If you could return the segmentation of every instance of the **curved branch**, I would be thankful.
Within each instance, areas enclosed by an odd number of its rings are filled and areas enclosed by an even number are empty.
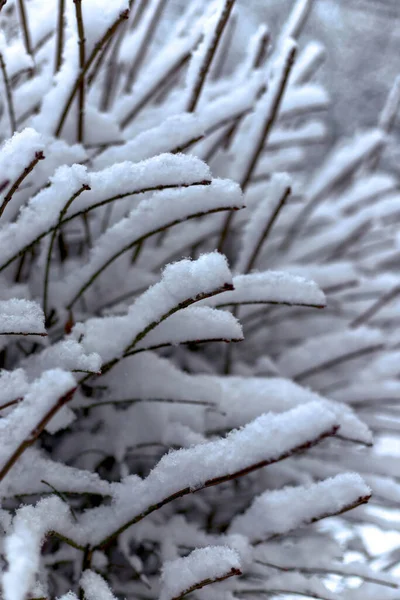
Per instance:
[[[27,167],[25,168],[15,181],[10,189],[6,195],[0,207],[0,217],[2,216],[7,206],[11,200],[14,194],[18,189],[21,184],[26,178],[33,170],[40,160],[43,160],[45,157],[42,151],[36,151],[34,157]]]

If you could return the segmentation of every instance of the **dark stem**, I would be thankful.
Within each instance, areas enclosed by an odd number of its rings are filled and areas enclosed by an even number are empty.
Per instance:
[[[231,570],[226,574],[222,576],[215,578],[207,578],[193,585],[189,588],[177,596],[173,597],[172,600],[180,600],[190,593],[194,591],[202,588],[213,583],[223,581],[233,576],[239,576],[242,574],[241,570],[235,568],[231,568]]]
[[[159,79],[154,82],[154,84],[140,102],[136,104],[132,110],[126,115],[120,123],[121,129],[125,129],[134,119],[137,115],[158,92],[163,88],[164,84],[168,83],[169,79],[179,72],[180,70],[186,63],[190,57],[191,54],[189,50],[188,52],[179,57],[176,61],[168,70],[164,71]]]
[[[104,46],[115,33],[120,25],[129,15],[129,11],[127,10],[122,12],[113,24],[109,28],[99,41],[95,44],[94,48],[84,66],[75,80],[74,84],[71,91],[68,96],[55,131],[55,136],[59,137],[78,89],[87,72]]]
[[[62,55],[64,44],[64,18],[65,0],[59,0],[58,9],[57,37],[56,40],[56,49],[55,70],[55,74],[59,71],[62,61]]]
[[[23,34],[24,43],[27,54],[29,54],[33,59],[33,53],[32,49],[30,33],[28,23],[25,7],[24,0],[18,0],[18,6],[21,22]]]
[[[400,286],[396,286],[387,293],[381,297],[375,302],[369,308],[350,323],[350,327],[355,328],[365,324],[367,322],[376,314],[389,303],[397,297],[400,293]]]
[[[82,295],[94,282],[108,266],[123,254],[138,244],[141,243],[148,238],[169,228],[177,224],[206,215],[230,209],[226,207],[223,207],[186,216],[181,219],[177,219],[167,224],[149,232],[130,242],[120,250],[113,255],[94,273],[90,277],[74,296],[67,306],[69,310]]]
[[[12,257],[3,264],[0,264],[0,272],[15,260],[47,235],[53,231],[55,227],[61,226],[82,215],[86,214],[95,209],[101,206],[106,205],[116,200],[122,199],[131,195],[140,194],[151,191],[160,191],[166,189],[172,189],[184,187],[189,187],[189,185],[178,183],[178,184],[162,185],[144,188],[117,195],[106,199],[92,205],[86,209],[80,211],[64,219],[61,223],[57,223],[56,225],[51,227],[36,238],[19,251]],[[204,181],[195,182],[190,185],[210,185],[211,181],[204,180]]]
[[[211,479],[206,481],[202,486],[195,489],[187,487],[178,491],[155,504],[150,506],[144,511],[123,525],[117,530],[102,540],[94,549],[103,549],[111,543],[116,537],[130,526],[139,522],[144,518],[174,500],[199,491],[249,474],[256,470],[270,465],[285,459],[293,455],[308,449],[314,446],[324,439],[334,435],[338,431],[338,426],[334,426],[317,437],[289,450],[284,452],[272,459],[270,458],[248,466],[236,472]]]
[[[45,316],[46,326],[50,326],[47,322],[49,318],[48,311],[48,290],[50,270],[51,260],[52,253],[54,244],[60,224],[64,216],[74,200],[78,197],[85,191],[91,188],[85,184],[70,197],[60,212],[59,219],[57,224],[53,230],[48,249],[46,260],[45,275],[44,279],[43,296],[43,311]]]
[[[85,57],[85,35],[83,18],[82,13],[82,0],[73,0],[75,5],[76,19],[79,39],[78,43],[79,47],[79,67],[82,75],[80,78],[78,93],[78,113],[77,136],[77,141],[83,144],[84,136],[85,99],[85,78],[84,69],[86,60]]]
[[[56,402],[39,422],[28,436],[18,447],[8,460],[0,471],[0,481],[3,479],[23,453],[35,442],[47,424],[58,411],[63,406],[72,399],[76,388],[74,388],[69,391]]]
[[[380,350],[384,347],[383,344],[376,344],[371,346],[342,354],[342,355],[326,361],[309,368],[293,376],[293,381],[302,381],[307,378],[316,374],[326,369],[329,369],[350,360],[359,358],[373,352]]]
[[[36,151],[34,157],[27,167],[25,168],[16,180],[6,195],[0,207],[0,217],[2,216],[8,204],[11,200],[14,194],[18,189],[20,185],[24,180],[32,171],[39,161],[44,159],[45,157],[42,151]]]
[[[279,214],[291,192],[291,188],[287,187],[281,197],[275,209],[267,223],[257,244],[243,272],[248,274],[252,269],[256,262],[264,243],[273,227],[275,222],[279,215]]]
[[[288,80],[290,72],[294,62],[296,51],[294,46],[287,56],[286,63],[283,70],[281,79],[270,109],[264,124],[262,133],[258,140],[257,144],[253,147],[251,156],[244,174],[240,183],[244,192],[250,183],[252,175],[256,167],[261,154],[264,147],[267,142],[272,127],[278,115],[279,109]],[[222,253],[233,219],[233,214],[231,211],[227,216],[219,241],[218,250]]]
[[[175,306],[156,320],[150,323],[143,330],[139,332],[130,344],[123,350],[123,357],[126,357],[145,336],[162,322],[175,313],[201,300],[212,297],[220,293],[227,291],[232,290],[233,286],[229,283],[224,283],[221,287],[217,288],[210,292],[205,293],[201,293],[194,297],[189,298],[181,302]],[[119,359],[114,359],[102,366],[102,374],[106,373],[121,360]]]
[[[298,566],[294,567],[290,566],[283,566],[258,560],[254,562],[267,567],[276,569],[283,572],[290,572],[294,571],[306,574],[325,574],[327,575],[334,574],[346,577],[358,577],[368,582],[390,587],[395,588],[399,587],[396,583],[388,582],[367,575],[356,573],[348,573],[335,566],[323,568],[321,567],[308,567]]]
[[[124,89],[125,93],[129,93],[140,69],[141,69],[147,53],[150,47],[151,43],[153,37],[163,11],[166,4],[166,0],[158,0],[157,6],[151,18],[139,49],[130,67],[127,77]],[[143,8],[145,4],[143,1]]]
[[[218,21],[216,25],[215,31],[206,52],[196,80],[188,102],[187,111],[191,113],[195,111],[204,85],[207,74],[208,73],[213,59],[223,32],[230,16],[235,0],[225,0],[225,4]]]
[[[16,120],[11,87],[7,72],[6,65],[2,54],[0,52],[0,65],[2,72],[5,87],[7,104],[9,116],[11,135],[12,136],[16,130],[17,126],[16,125]]]

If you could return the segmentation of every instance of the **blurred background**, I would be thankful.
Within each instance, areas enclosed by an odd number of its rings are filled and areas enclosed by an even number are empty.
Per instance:
[[[400,0],[314,0],[310,15],[300,39],[300,44],[312,39],[322,42],[326,49],[326,58],[317,75],[319,80],[323,82],[332,99],[329,122],[332,143],[342,135],[351,135],[354,131],[374,125],[394,79],[400,72]],[[267,23],[274,39],[293,6],[295,0],[236,0],[238,18],[235,38],[238,52],[245,46],[251,34],[261,22]],[[400,175],[400,116],[393,130],[394,140],[384,158],[386,167]],[[173,0],[172,9],[178,14],[185,4],[185,0]]]

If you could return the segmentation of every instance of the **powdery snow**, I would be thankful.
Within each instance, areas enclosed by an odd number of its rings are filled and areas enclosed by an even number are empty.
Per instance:
[[[75,380],[71,374],[59,369],[55,369],[47,371],[38,379],[33,382],[23,399],[6,417],[0,420],[0,467],[4,468],[10,458],[20,445],[34,433],[35,429],[46,415],[57,405],[58,401],[76,386]]]
[[[91,570],[87,570],[83,572],[80,580],[80,584],[85,594],[85,597],[89,600],[115,600],[115,596],[114,596],[105,580],[98,574]]]
[[[239,556],[236,551],[224,546],[218,546],[212,547],[208,547],[194,550],[188,556],[167,562],[163,565],[161,577],[161,589],[160,600],[173,600],[182,596],[191,590],[216,580],[233,575],[241,574],[241,566]]]
[[[242,196],[239,187],[235,184],[227,180],[213,180],[211,185],[169,190],[164,190],[155,194],[150,198],[142,201],[126,218],[122,219],[104,233],[97,241],[91,252],[89,259],[81,268],[70,275],[58,288],[58,293],[62,295],[64,301],[67,305],[73,303],[84,289],[109,265],[118,257],[140,240],[173,224],[179,223],[195,216],[233,207],[239,208],[243,206]]]
[[[14,298],[6,301],[0,301],[0,334],[41,335],[46,335],[43,310],[37,302],[21,299]]]
[[[101,356],[103,363],[122,356],[124,352],[133,347],[145,333],[154,327],[169,314],[184,307],[185,303],[191,304],[203,296],[215,294],[226,286],[231,285],[232,279],[225,256],[215,252],[202,255],[199,259],[192,261],[186,259],[167,266],[163,272],[161,281],[150,288],[143,294],[136,299],[125,316],[117,317],[94,318],[74,327],[73,335],[80,337],[83,333],[82,345],[87,353],[96,352]]]
[[[307,280],[302,277],[284,272],[274,271],[268,271],[261,273],[255,273],[234,276],[233,281],[234,289],[223,293],[214,298],[204,300],[203,304],[217,306],[221,306],[239,304],[248,304],[267,303],[324,307],[326,303],[325,296],[314,281]]]
[[[244,513],[235,517],[230,525],[230,532],[240,533],[249,537],[252,542],[267,540],[274,535],[281,535],[319,519],[336,514],[371,495],[371,490],[357,473],[347,473],[307,486],[286,487],[280,490],[266,492],[255,499],[249,509]]]

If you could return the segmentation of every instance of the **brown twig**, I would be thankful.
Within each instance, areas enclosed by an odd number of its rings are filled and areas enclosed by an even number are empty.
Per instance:
[[[3,55],[0,52],[0,69],[1,67],[3,77],[6,94],[6,98],[9,116],[11,135],[12,136],[16,130],[17,127],[14,107],[11,87],[10,82],[8,78],[7,70]]]
[[[272,459],[267,459],[248,466],[238,471],[208,480],[200,487],[194,489],[187,487],[178,491],[155,504],[150,506],[144,511],[127,522],[114,532],[102,540],[96,545],[95,549],[103,549],[111,543],[115,538],[132,525],[137,523],[150,514],[161,508],[174,500],[199,491],[249,474],[256,470],[270,465],[285,459],[304,450],[311,448],[326,438],[335,435],[339,426],[334,426],[320,435],[316,438],[284,452]]]
[[[208,585],[218,582],[223,581],[233,576],[240,576],[243,572],[239,569],[235,568],[231,568],[229,572],[222,576],[215,578],[207,578],[193,585],[189,588],[185,590],[180,594],[172,598],[172,600],[180,600],[190,593],[194,591],[202,588]]]
[[[75,10],[78,34],[79,56],[79,65],[80,71],[82,74],[86,63],[85,55],[85,35],[83,18],[82,13],[82,0],[73,0],[75,5]],[[84,136],[85,99],[85,76],[84,73],[80,79],[78,93],[78,112],[77,135],[77,141],[83,144]]]
[[[82,295],[94,282],[108,266],[123,254],[138,244],[155,234],[163,232],[164,230],[180,223],[206,215],[232,209],[228,207],[222,207],[216,209],[199,212],[181,218],[177,218],[172,221],[145,234],[135,239],[130,242],[120,250],[107,259],[100,268],[98,268],[78,291],[66,307],[70,309]]]
[[[181,184],[175,184],[154,186],[131,191],[108,198],[92,205],[86,209],[80,211],[66,218],[61,222],[49,228],[15,254],[14,256],[7,260],[4,264],[0,264],[0,272],[20,256],[23,256],[25,252],[34,246],[38,242],[53,231],[57,227],[61,226],[80,216],[88,213],[97,208],[108,204],[117,200],[122,199],[131,195],[141,194],[150,191],[160,191],[166,189],[173,189],[183,187],[189,187],[189,185],[180,183]],[[204,181],[195,182],[190,185],[210,185],[211,181],[203,180]]]
[[[136,335],[132,342],[124,349],[122,357],[126,357],[143,338],[163,321],[180,310],[184,309],[201,300],[212,297],[223,292],[233,290],[233,285],[229,283],[226,283],[208,293],[201,293],[194,297],[191,297],[179,303],[156,320],[150,323]],[[102,366],[102,374],[106,373],[119,362],[120,358],[114,359]]]
[[[278,115],[279,109],[288,80],[290,72],[294,62],[296,51],[296,47],[292,47],[287,57],[279,84],[272,101],[270,109],[262,126],[262,132],[252,149],[252,153],[240,182],[243,191],[245,191],[250,183],[252,175],[256,167],[273,125]],[[222,253],[232,222],[234,212],[228,214],[222,230],[218,246],[218,250]]]
[[[33,54],[30,33],[29,28],[28,21],[25,8],[24,0],[18,0],[18,9],[21,21],[23,36],[25,48],[27,53],[33,58]]]
[[[369,308],[350,323],[350,327],[355,328],[365,324],[367,322],[376,314],[389,303],[397,297],[400,293],[400,286],[396,286],[387,293],[382,296],[375,302]]]
[[[34,157],[27,167],[25,168],[13,184],[8,192],[5,197],[0,207],[0,217],[2,216],[8,204],[11,200],[14,194],[18,189],[20,185],[33,170],[40,160],[43,160],[45,157],[42,151],[36,151]]]
[[[56,402],[34,428],[26,439],[21,442],[21,443],[4,465],[0,471],[0,481],[3,479],[23,453],[35,442],[44,429],[47,424],[58,411],[63,406],[72,399],[76,388],[72,388]]]
[[[285,203],[291,192],[290,185],[284,191],[272,214],[267,222],[258,242],[255,247],[252,254],[249,258],[248,262],[244,268],[243,273],[248,273],[251,271],[255,264],[263,246],[277,219]]]
[[[143,37],[140,47],[133,60],[128,72],[124,89],[125,93],[129,93],[131,89],[136,77],[142,66],[151,44],[151,42],[166,4],[166,0],[158,0],[157,5],[151,18],[149,21],[147,29]],[[143,2],[143,7],[145,6],[145,2]]]
[[[64,44],[64,18],[65,0],[59,0],[58,7],[58,16],[56,46],[55,72],[56,73],[58,72],[61,66],[62,60],[62,55]]]
[[[186,64],[189,59],[191,54],[191,49],[181,55],[179,55],[176,61],[171,65],[169,69],[165,70],[159,78],[149,90],[146,94],[121,121],[120,124],[121,129],[125,129],[154,96],[158,93],[169,80],[172,77]]]
[[[68,96],[63,109],[58,123],[55,129],[55,136],[59,138],[73,101],[78,90],[82,80],[84,80],[86,74],[94,62],[96,58],[104,46],[115,33],[120,25],[129,15],[129,11],[127,10],[122,12],[119,16],[95,45],[87,61],[76,78],[71,91]]]
[[[4,404],[0,406],[0,410],[2,410],[9,407],[19,403],[23,400],[23,397],[19,397],[15,399],[5,403]]]
[[[50,272],[50,268],[52,252],[56,236],[64,215],[65,215],[68,209],[76,198],[80,196],[84,191],[90,190],[90,188],[87,184],[83,184],[81,188],[74,193],[68,200],[63,208],[60,212],[59,218],[57,224],[53,230],[48,249],[47,253],[45,270],[45,274],[43,288],[43,311],[45,316],[46,326],[50,326],[50,323],[48,323],[49,318],[48,311],[48,288]]]
[[[214,34],[206,51],[193,88],[190,95],[187,107],[187,112],[193,112],[195,111],[208,73],[223,32],[230,16],[235,0],[225,0],[225,4],[215,28]]]
[[[294,375],[293,378],[294,381],[302,381],[307,378],[316,374],[323,370],[332,368],[345,362],[349,360],[356,359],[376,351],[380,350],[385,346],[382,344],[376,344],[367,347],[350,352],[346,352],[339,356],[334,358],[318,364],[303,371]]]
[[[377,578],[363,574],[357,573],[349,573],[337,567],[328,567],[324,568],[316,566],[317,567],[289,566],[283,566],[259,560],[255,560],[255,562],[263,566],[276,569],[283,572],[291,572],[293,571],[311,575],[316,574],[324,574],[328,575],[333,574],[345,577],[358,577],[368,582],[394,588],[398,588],[398,585],[394,582],[387,582]]]

